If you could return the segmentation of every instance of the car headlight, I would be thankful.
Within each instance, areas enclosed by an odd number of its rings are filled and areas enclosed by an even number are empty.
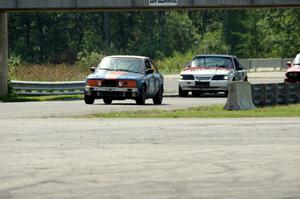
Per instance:
[[[86,81],[86,85],[89,86],[102,86],[102,80],[93,79],[89,79]]]
[[[125,82],[119,81],[118,84],[119,87],[123,87],[124,83]]]
[[[137,82],[134,80],[120,80],[122,81],[118,81],[118,87],[135,88],[137,87]]]
[[[214,75],[212,79],[213,80],[228,80],[229,78],[229,76],[227,75]]]
[[[182,80],[194,80],[194,76],[192,75],[181,75],[180,78]]]

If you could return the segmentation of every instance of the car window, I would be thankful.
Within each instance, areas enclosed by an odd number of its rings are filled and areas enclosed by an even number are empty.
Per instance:
[[[146,70],[151,69],[152,69],[151,65],[149,61],[150,60],[145,60],[145,64]]]
[[[294,62],[294,65],[300,65],[300,54],[298,54],[295,58],[293,62]]]
[[[194,58],[191,64],[191,67],[217,67],[231,69],[233,68],[233,64],[231,58],[223,57],[198,57]]]
[[[152,60],[150,60],[150,64],[152,69],[153,69],[154,73],[159,73],[157,68],[154,64]]]
[[[144,68],[143,63],[141,59],[124,57],[105,57],[101,62],[98,67],[97,69],[100,70],[104,70],[121,71],[125,71],[137,73],[142,73],[144,72]]]
[[[240,63],[239,62],[236,58],[234,58],[234,62],[236,67],[236,70],[241,70],[244,68],[242,68]]]

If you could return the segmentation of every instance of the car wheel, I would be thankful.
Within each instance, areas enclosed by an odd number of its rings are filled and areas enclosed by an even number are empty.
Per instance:
[[[224,96],[227,97],[228,97],[228,91],[224,91]]]
[[[188,97],[188,91],[182,90],[180,86],[179,87],[179,96],[182,97]]]
[[[155,96],[154,95],[153,102],[155,104],[162,104],[163,96],[163,90],[161,87]]]
[[[136,99],[136,104],[140,105],[144,105],[146,100],[146,90],[144,85],[141,90],[140,96],[137,98]]]
[[[246,76],[244,80],[246,83],[248,80],[248,76]]]
[[[111,104],[112,103],[112,99],[108,98],[103,98],[104,103],[107,104]]]
[[[84,95],[84,98],[85,104],[94,104],[95,98],[91,96]]]

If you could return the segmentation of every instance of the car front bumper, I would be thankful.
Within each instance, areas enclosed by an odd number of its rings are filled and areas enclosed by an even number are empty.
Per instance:
[[[182,90],[191,91],[228,91],[229,81],[230,80],[217,80],[205,81],[187,80],[179,80],[179,85]]]
[[[92,96],[96,98],[100,98],[109,97],[113,99],[133,99],[139,96],[139,93],[138,88],[129,88],[111,87],[92,87],[86,86],[85,89],[85,95],[90,96]]]

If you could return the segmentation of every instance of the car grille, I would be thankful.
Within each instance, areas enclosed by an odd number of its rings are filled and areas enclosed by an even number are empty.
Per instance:
[[[207,76],[203,76],[205,77],[195,77],[195,80],[200,81],[206,81],[211,79],[211,77]]]
[[[117,87],[118,83],[116,80],[103,80],[102,85],[102,86],[107,87]]]
[[[196,84],[196,87],[209,87],[210,86],[210,82],[196,82],[195,86]]]

